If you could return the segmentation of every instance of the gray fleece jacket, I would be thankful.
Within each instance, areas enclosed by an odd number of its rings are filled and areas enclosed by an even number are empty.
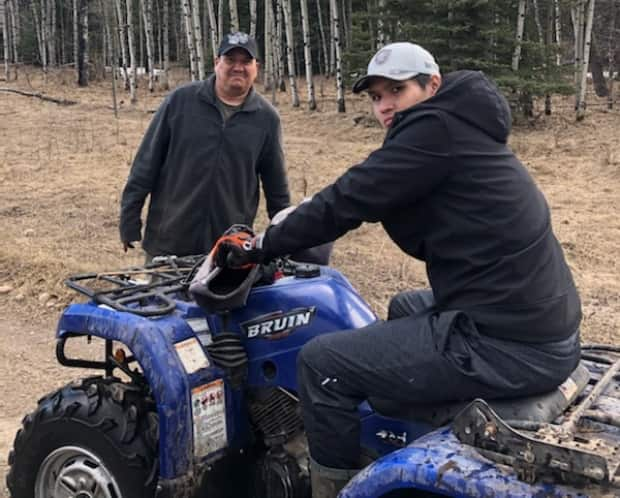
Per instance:
[[[167,96],[155,115],[142,141],[134,161],[121,199],[120,230],[121,241],[141,241],[141,213],[146,197],[151,194],[142,247],[151,255],[175,254],[180,256],[208,252],[219,236],[231,225],[237,223],[252,225],[256,215],[259,198],[259,178],[262,183],[269,217],[290,204],[281,140],[280,119],[275,109],[252,88],[241,110],[225,121],[216,105],[214,86],[215,76],[206,80],[180,87]]]

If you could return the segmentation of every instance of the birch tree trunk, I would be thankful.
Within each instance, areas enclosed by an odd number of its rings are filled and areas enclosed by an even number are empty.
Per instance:
[[[316,103],[313,80],[311,49],[310,29],[309,28],[308,9],[307,0],[300,0],[303,35],[304,50],[305,68],[307,84],[307,98],[309,110],[316,110]]]
[[[224,1],[226,0],[218,0],[218,37],[219,35],[218,41],[218,45],[221,43],[225,34],[224,29]]]
[[[612,1],[610,17],[611,19],[611,23],[609,32],[608,47],[609,72],[608,91],[608,103],[607,107],[611,110],[613,108],[614,96],[614,73],[616,65],[615,62],[615,56],[616,24],[616,1]]]
[[[324,75],[329,76],[329,58],[328,47],[325,34],[323,19],[321,8],[321,0],[316,0],[318,21],[321,40],[321,44],[324,61]]]
[[[274,33],[273,26],[273,15],[274,17],[272,0],[264,0],[264,58],[265,62],[264,69],[264,76],[263,85],[265,91],[271,91],[275,86],[275,72],[273,42]],[[275,94],[273,94],[273,103],[275,106]]]
[[[78,86],[88,86],[88,59],[87,55],[88,47],[88,0],[78,0],[79,9],[78,16],[79,23],[78,28],[79,37],[78,52]]]
[[[195,81],[199,79],[198,68],[196,62],[196,53],[192,25],[190,0],[181,0],[183,9],[184,23],[186,34],[188,52],[190,63],[190,72],[192,81]]]
[[[334,32],[333,12],[332,0],[328,0],[329,12],[330,41],[329,48],[329,69],[328,76],[331,76],[335,74],[335,64],[336,66],[335,57],[335,51],[336,53],[335,42],[336,36]]]
[[[254,38],[256,37],[257,19],[257,0],[250,0],[249,6],[250,12],[250,36]]]
[[[526,4],[526,0],[519,0],[518,9],[517,27],[516,36],[515,48],[513,53],[512,62],[512,70],[516,72],[519,68],[519,64],[520,60],[525,22]]]
[[[163,0],[162,9],[162,27],[163,49],[163,73],[161,83],[164,90],[169,90],[169,79],[170,57],[169,28],[169,0]]]
[[[272,23],[276,23],[274,31],[275,32],[274,45],[274,58],[277,87],[281,92],[286,92],[286,87],[284,75],[285,72],[284,68],[283,45],[283,24],[284,26],[283,17],[282,0],[276,0],[276,15],[272,17]]]
[[[296,81],[295,64],[293,32],[291,0],[283,0],[282,5],[283,9],[287,49],[287,55],[289,79],[289,83],[291,91],[292,105],[294,107],[299,107],[300,103]]]
[[[338,15],[338,8],[336,0],[330,0],[331,19],[332,19],[334,37],[335,55],[336,76],[337,100],[338,112],[342,113],[346,112],[344,93],[343,77],[342,72],[342,62],[340,38],[340,29]]]
[[[579,97],[581,93],[580,87],[581,83],[581,76],[580,74],[582,63],[584,40],[583,20],[585,16],[584,13],[585,0],[578,0],[575,8],[571,10],[571,18],[573,22],[575,37],[574,77],[575,87],[575,110],[577,111],[579,107]]]
[[[231,32],[238,32],[240,29],[239,19],[238,12],[237,0],[229,0],[230,22]],[[221,2],[224,0],[220,0]]]
[[[136,56],[134,38],[133,17],[132,13],[133,9],[133,0],[126,0],[127,26],[127,35],[129,55],[130,65],[130,70],[129,79],[130,83],[129,87],[130,91],[130,103],[134,105],[137,101],[136,84]]]
[[[117,93],[116,82],[117,64],[116,45],[113,38],[108,21],[109,18],[105,0],[99,0],[100,8],[103,20],[104,27],[108,41],[109,39],[108,52],[109,58],[111,62],[112,76],[112,92],[113,108],[115,117],[118,118]]]
[[[209,29],[212,47],[213,55],[213,61],[216,62],[217,54],[220,36],[219,38],[217,21],[213,4],[213,0],[206,0],[207,7],[209,19]]]
[[[79,25],[78,0],[73,0],[73,56],[74,66],[77,70],[78,59],[79,45]]]
[[[13,61],[18,64],[20,60],[19,52],[21,31],[20,23],[19,8],[19,4],[17,0],[7,0],[6,4],[9,9],[9,16],[6,20],[10,19],[11,23],[12,35],[11,39],[12,43],[13,57]]]
[[[553,0],[554,4],[554,15],[555,35],[556,51],[557,49],[556,58],[556,65],[560,67],[561,61],[561,21],[560,0]]]
[[[47,31],[47,38],[48,61],[49,65],[53,67],[57,65],[56,42],[56,9],[55,0],[47,0],[46,8],[47,10],[46,15],[47,21],[46,25]]]
[[[544,37],[543,30],[540,17],[540,11],[539,7],[538,0],[532,0],[534,11],[534,17],[537,30],[538,38],[540,44],[544,44]]]
[[[40,19],[40,18],[36,3],[34,0],[31,0],[30,4],[33,15],[33,21],[37,42],[41,64],[44,72],[45,73],[47,69],[47,63],[46,52]]]
[[[385,0],[378,0],[378,8],[379,10],[377,22],[377,50],[381,49],[385,44],[384,20],[385,10]]]
[[[129,76],[127,67],[128,67],[126,36],[127,28],[122,6],[122,0],[114,0],[116,17],[118,28],[118,35],[121,54],[122,71],[125,90],[129,90]]]
[[[6,2],[5,0],[0,0],[0,27],[2,32],[3,40],[4,56],[5,76],[5,80],[9,81],[10,76],[9,69],[9,46],[8,23],[8,16]]]
[[[595,0],[589,0],[587,14],[585,18],[586,22],[585,28],[583,48],[584,48],[582,60],[580,92],[578,102],[576,119],[581,122],[585,116],[586,103],[585,99],[587,84],[587,76],[590,52],[593,20],[594,14]]]
[[[140,5],[142,14],[146,48],[148,71],[149,69],[149,76],[148,87],[150,92],[154,92],[154,43],[153,38],[152,15],[152,0],[140,0]]]
[[[201,24],[200,19],[199,0],[192,0],[192,10],[193,32],[195,41],[196,57],[196,64],[198,72],[198,76],[199,80],[204,80],[205,76],[204,54],[203,45]]]
[[[43,61],[44,71],[46,71],[49,64],[48,52],[50,33],[49,35],[48,13],[48,9],[47,0],[41,0],[40,7],[40,21],[41,43],[41,56]]]

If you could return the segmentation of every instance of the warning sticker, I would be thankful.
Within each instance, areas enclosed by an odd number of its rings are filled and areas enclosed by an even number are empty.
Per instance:
[[[209,361],[200,344],[196,338],[192,338],[179,342],[174,345],[178,355],[188,375],[195,372],[202,368],[206,368],[210,366]]]
[[[194,456],[199,458],[207,455],[227,446],[227,436],[224,381],[220,379],[213,382],[192,389],[192,408],[194,432]]]
[[[568,402],[572,399],[577,392],[578,388],[577,384],[569,377],[565,382],[558,386],[558,388]]]

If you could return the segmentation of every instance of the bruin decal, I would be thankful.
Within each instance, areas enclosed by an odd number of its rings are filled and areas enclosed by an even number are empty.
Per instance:
[[[248,338],[262,338],[275,339],[283,337],[289,334],[295,329],[310,324],[316,311],[316,307],[310,307],[308,308],[299,308],[286,312],[276,312],[261,316],[249,321],[240,324],[242,329]]]

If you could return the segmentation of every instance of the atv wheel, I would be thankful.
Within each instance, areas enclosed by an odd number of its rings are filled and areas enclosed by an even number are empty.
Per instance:
[[[117,380],[98,377],[84,380],[80,385],[70,384],[42,399],[34,412],[23,419],[23,426],[17,433],[9,459],[10,470],[7,476],[7,484],[13,498],[136,498],[153,496],[158,474],[157,464],[158,426],[153,401],[145,397],[143,391],[134,385],[121,383]]]

